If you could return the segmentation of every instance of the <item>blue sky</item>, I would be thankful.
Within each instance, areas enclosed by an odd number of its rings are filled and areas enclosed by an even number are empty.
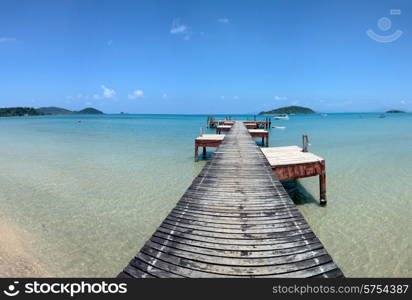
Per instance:
[[[287,105],[302,105],[326,112],[377,111],[393,108],[412,110],[412,1],[406,0],[338,0],[204,1],[111,1],[107,0],[95,1],[34,1],[0,0],[0,106],[58,106],[74,109],[92,106],[113,114],[122,111],[133,113],[252,113]],[[385,41],[401,31],[400,37],[390,43],[368,37],[367,30],[372,30]]]

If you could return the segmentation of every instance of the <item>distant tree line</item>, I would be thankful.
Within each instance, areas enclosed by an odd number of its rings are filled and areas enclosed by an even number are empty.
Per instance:
[[[9,107],[5,108],[0,108],[0,117],[24,116],[52,115],[65,114],[102,114],[104,113],[94,108],[86,108],[82,110],[78,111],[71,111],[66,109],[55,107],[45,107],[36,109],[31,107]]]
[[[38,111],[34,108],[30,107],[9,107],[5,108],[0,108],[0,117],[20,116],[29,116],[44,115],[44,113]]]

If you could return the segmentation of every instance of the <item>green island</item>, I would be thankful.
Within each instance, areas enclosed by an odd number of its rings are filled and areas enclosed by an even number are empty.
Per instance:
[[[268,111],[263,111],[258,114],[260,115],[264,115],[283,114],[313,114],[316,112],[312,110],[312,109],[304,107],[298,106],[286,106],[288,107],[283,107],[275,109]]]
[[[44,113],[40,112],[33,108],[29,107],[9,107],[5,108],[0,108],[0,117],[22,116],[31,116],[44,115]]]
[[[89,107],[79,111],[75,111],[72,113],[77,114],[104,114],[103,112],[94,108]]]
[[[399,110],[390,110],[386,111],[386,113],[407,113],[405,111]]]
[[[73,114],[104,114],[103,112],[94,108],[89,107],[78,111],[73,111],[62,108],[56,107],[43,107],[39,108],[27,107],[7,107],[5,108],[0,108],[0,117],[26,116],[54,115]]]
[[[51,114],[72,114],[73,112],[67,109],[52,106],[50,107],[42,107],[35,109],[38,111],[44,114],[50,115]]]

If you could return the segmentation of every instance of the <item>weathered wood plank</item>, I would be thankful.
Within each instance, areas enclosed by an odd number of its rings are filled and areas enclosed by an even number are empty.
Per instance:
[[[229,130],[216,151],[176,205],[140,251],[119,276],[144,278],[159,277],[167,278],[186,277],[323,277],[342,277],[342,273],[328,254],[288,195],[272,170],[271,166],[242,123],[236,121],[231,128],[220,127]]]

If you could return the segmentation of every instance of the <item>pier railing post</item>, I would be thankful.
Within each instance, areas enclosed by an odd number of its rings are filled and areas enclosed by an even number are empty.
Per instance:
[[[303,152],[308,152],[309,141],[308,136],[307,134],[303,134],[302,139],[303,146],[302,151]]]

